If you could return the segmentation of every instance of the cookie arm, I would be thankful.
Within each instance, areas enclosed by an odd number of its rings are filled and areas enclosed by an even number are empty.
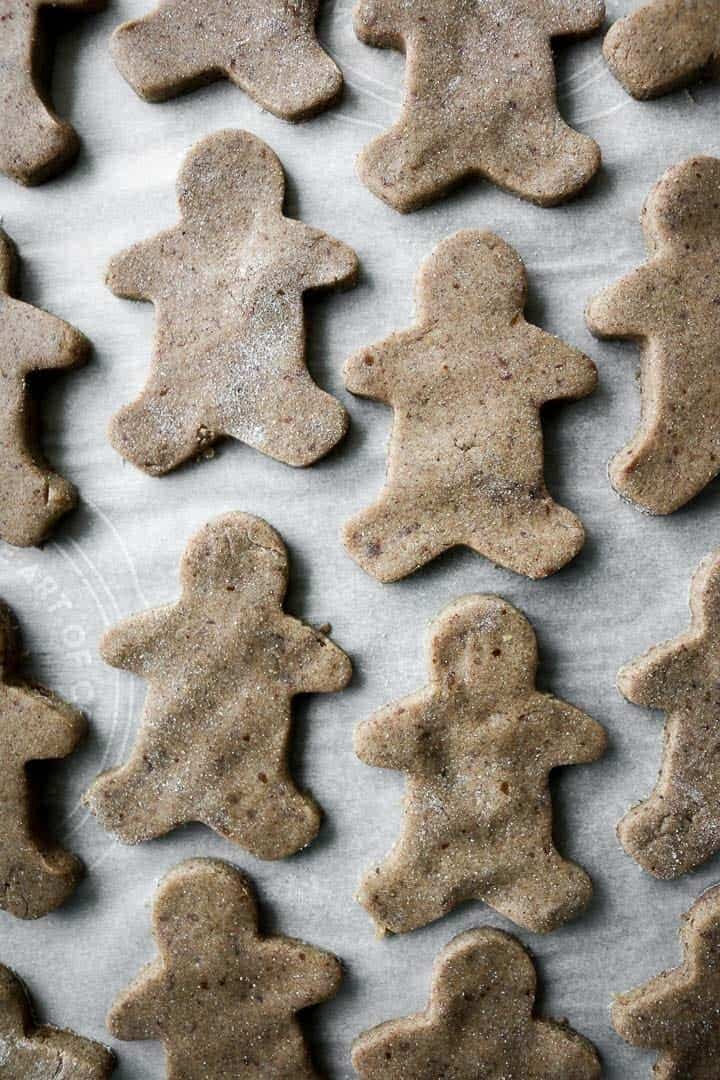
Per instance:
[[[342,691],[348,684],[352,675],[352,666],[346,654],[327,637],[305,626],[300,626],[295,657],[297,693],[328,693]]]
[[[348,390],[355,395],[381,401],[389,404],[391,400],[395,381],[399,371],[405,343],[400,335],[393,335],[384,341],[361,350],[347,360],[344,370],[345,384]]]
[[[114,1003],[107,1017],[107,1026],[113,1037],[123,1040],[140,1040],[158,1038],[158,1020],[165,1011],[166,989],[162,966],[158,960],[146,966],[132,985],[120,994]]]
[[[535,343],[537,350],[537,355],[534,361],[539,377],[537,385],[543,402],[559,400],[577,400],[590,394],[597,388],[597,370],[593,361],[578,349],[542,331],[538,331]]]
[[[19,365],[25,372],[74,367],[83,363],[89,349],[89,343],[83,335],[63,320],[42,310],[18,301],[6,301],[11,318],[8,325],[10,343],[16,335]]]
[[[648,267],[643,267],[607,288],[591,301],[586,312],[586,319],[589,329],[597,338],[645,338],[655,321],[655,311],[656,301],[651,272]]]
[[[146,672],[153,657],[157,656],[167,635],[169,621],[172,608],[160,608],[135,615],[108,631],[102,639],[100,647],[101,656],[110,666],[133,672],[140,675]]]
[[[357,757],[366,764],[376,767],[400,770],[408,769],[419,755],[430,744],[431,727],[426,718],[428,709],[427,702],[422,699],[406,699],[401,702],[383,708],[357,727],[354,737],[354,747]]]
[[[692,986],[682,983],[682,969],[676,969],[653,979],[643,986],[618,996],[613,1003],[611,1014],[613,1026],[620,1036],[632,1045],[653,1049],[662,1049],[666,1047],[669,1034],[675,1029],[678,1017],[689,1007],[691,1016],[696,1011],[693,1002]]]
[[[106,284],[114,294],[122,298],[138,300],[149,299],[153,296],[160,273],[161,264],[164,259],[163,249],[157,237],[129,247],[110,260],[106,274]]]
[[[28,687],[13,687],[9,690],[14,706],[13,713],[21,730],[25,761],[63,758],[71,754],[85,733],[86,725],[83,715],[50,694]]]
[[[683,685],[690,689],[692,674],[690,670],[697,659],[696,649],[682,642],[657,646],[642,656],[621,668],[617,677],[617,686],[625,698],[632,703],[649,708],[671,709],[678,694],[682,692]]]
[[[305,276],[306,290],[333,288],[343,285],[350,287],[356,282],[360,264],[354,250],[345,244],[321,233],[309,230],[313,235]]]
[[[336,995],[342,980],[342,967],[339,960],[331,953],[313,947],[302,942],[289,939],[281,939],[277,946],[283,951],[283,971],[284,977],[283,989],[287,994],[293,1009],[298,1010],[326,1001]]]
[[[607,743],[607,737],[604,728],[585,713],[564,701],[548,696],[538,695],[537,710],[532,717],[538,729],[538,744],[544,747],[551,767],[588,763],[596,760],[604,753]]]
[[[547,5],[551,36],[581,36],[591,34],[602,26],[605,16],[605,5],[604,0],[553,0],[552,4]]]

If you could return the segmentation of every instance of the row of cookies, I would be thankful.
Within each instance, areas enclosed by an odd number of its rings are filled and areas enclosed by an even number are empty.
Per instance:
[[[250,881],[234,867],[218,860],[194,859],[177,866],[160,884],[153,905],[153,927],[160,954],[117,999],[107,1018],[108,1030],[119,1040],[155,1039],[163,1042],[169,1076],[222,1080],[251,1075],[313,1080],[317,1077],[296,1013],[334,997],[342,981],[342,965],[335,956],[306,943],[281,936],[263,936],[258,929],[258,912]],[[516,938],[497,929],[483,928],[461,933],[441,951],[434,966],[429,1004],[423,1013],[388,1021],[358,1036],[352,1047],[352,1064],[360,1080],[436,1080],[444,1076],[467,1080],[490,1076],[545,1080],[598,1080],[602,1071],[595,1047],[565,1022],[543,1020],[535,1014],[536,974],[532,957]],[[720,885],[704,894],[689,911],[682,933],[684,964],[615,999],[612,1011],[613,1027],[629,1043],[660,1052],[653,1074],[660,1078],[711,1078],[715,1066],[716,954],[720,944]],[[103,1080],[113,1072],[116,1057],[103,1046],[68,1031],[36,1024],[26,992],[16,975],[0,965],[0,1070],[5,1080],[66,1076],[71,1080]]]
[[[313,840],[320,822],[317,805],[294,787],[285,759],[294,694],[341,689],[350,678],[350,661],[326,636],[283,613],[288,557],[279,535],[261,520],[237,513],[217,518],[192,539],[182,563],[182,596],[176,604],[137,615],[107,634],[102,647],[107,662],[142,675],[150,683],[141,730],[128,764],[100,775],[85,801],[124,842],[136,843],[198,820],[261,858],[282,858]],[[382,931],[408,932],[442,916],[466,899],[482,900],[528,930],[548,932],[585,908],[592,889],[586,873],[560,857],[553,843],[548,774],[553,767],[595,760],[606,746],[603,729],[580,711],[535,689],[536,641],[527,619],[499,597],[469,596],[450,605],[432,626],[428,688],[377,713],[356,731],[356,752],[367,764],[408,773],[402,835],[385,862],[364,877],[358,897]],[[621,841],[646,869],[660,877],[676,877],[713,855],[720,845],[717,796],[719,779],[708,744],[715,699],[714,665],[720,624],[720,553],[701,565],[692,587],[690,631],[622,670],[618,684],[631,700],[669,712],[662,776],[650,800],[630,812],[620,826]],[[220,1057],[214,1076],[234,1075],[221,1064],[259,1044],[261,1028],[278,1053],[300,1052],[297,1040],[278,1039],[277,1015],[266,1001],[251,1010],[236,988],[257,958],[219,939],[248,931],[248,913],[242,916],[217,885],[247,894],[247,886],[227,866],[194,861],[173,873],[160,894],[178,909],[178,926],[163,912],[155,924],[169,951],[195,933],[207,949],[207,968],[198,969],[196,946],[181,972],[153,965],[111,1014],[110,1029],[120,1038],[162,1037],[169,1054],[213,1056],[199,1037],[183,1042],[190,1010]],[[0,906],[22,918],[36,918],[62,903],[77,882],[80,863],[36,834],[25,766],[31,761],[70,754],[82,733],[82,718],[52,696],[21,683],[13,672],[20,647],[7,612],[3,620],[3,761],[12,763],[0,847]],[[584,1042],[552,1028],[529,1040],[523,1028],[530,1024],[532,969],[516,943],[497,932],[479,931],[452,942],[439,960],[434,999],[421,1030],[450,1010],[455,1025],[468,1024],[467,1075],[477,1068],[479,1034],[490,1055],[532,1053],[538,1076],[597,1076],[597,1058]],[[720,888],[695,905],[687,932],[688,969],[622,998],[614,1013],[617,1028],[630,1041],[702,1059],[709,1046],[708,1012],[718,1009],[701,969],[710,967],[720,927]],[[376,1063],[396,1038],[419,1069],[425,1044],[412,1044],[392,1024],[361,1038],[354,1053],[359,1076],[376,1077]],[[28,1022],[6,1004],[19,1031],[5,1039],[13,1054],[57,1052],[53,1039],[34,1043]],[[262,970],[288,985],[288,967],[273,944]],[[406,1076],[410,1063],[391,1051],[398,1070],[381,1074]],[[246,1038],[238,1041],[233,1005],[241,1011]],[[671,1022],[659,1019],[664,997],[667,1009],[681,1001]],[[507,1000],[516,994],[523,1003],[522,1025]],[[108,1070],[112,1060],[100,1054],[91,1067]],[[8,1001],[18,1002],[18,988],[9,980]],[[311,968],[312,949],[303,947],[305,972]],[[421,1076],[435,1077],[431,1056]]]
[[[415,210],[470,175],[480,175],[523,197],[549,206],[571,198],[587,184],[600,167],[600,152],[593,140],[569,128],[558,115],[551,39],[584,36],[599,30],[605,18],[605,0],[507,0],[500,19],[490,3],[470,4],[463,0],[359,0],[354,15],[356,35],[370,45],[401,50],[408,55],[404,109],[396,126],[368,147],[359,160],[359,175],[374,193],[400,211]],[[303,120],[335,102],[342,91],[342,74],[314,36],[320,0],[252,0],[207,0],[200,11],[194,0],[162,0],[155,11],[116,30],[111,47],[118,68],[137,93],[149,101],[160,101],[222,76],[231,79],[266,109],[288,120]],[[74,130],[52,113],[37,82],[42,41],[41,10],[49,0],[10,0],[0,26],[0,47],[8,76],[0,110],[0,170],[22,183],[38,183],[57,173],[74,157],[79,144]],[[613,26],[605,41],[605,55],[612,70],[635,97],[651,97],[679,85],[720,59],[720,21],[715,0],[650,0],[643,8]],[[92,12],[104,7],[104,0],[52,0],[52,6]]]
[[[557,571],[577,554],[584,542],[584,528],[574,515],[554,502],[545,486],[540,411],[547,401],[579,398],[593,392],[598,373],[584,354],[524,321],[527,279],[520,257],[500,237],[464,230],[441,243],[419,273],[417,324],[357,353],[345,365],[346,386],[353,393],[389,404],[395,412],[386,485],[376,503],[346,524],[346,550],[368,573],[385,582],[403,578],[453,546],[466,545],[498,564],[536,579]],[[245,132],[223,131],[202,140],[187,157],[178,181],[181,223],[112,260],[107,281],[117,295],[156,303],[158,328],[149,378],[139,398],[119,412],[110,425],[110,440],[124,458],[156,477],[207,453],[223,437],[232,437],[290,466],[307,466],[327,454],[344,435],[349,421],[343,406],[314,383],[305,364],[304,293],[355,282],[358,259],[348,246],[283,215],[284,176],[279,161],[265,143]],[[718,299],[710,287],[720,246],[720,160],[695,157],[667,172],[652,192],[641,215],[651,260],[590,302],[587,323],[598,336],[637,339],[643,346],[642,422],[638,434],[610,465],[611,482],[619,493],[650,513],[667,514],[688,502],[720,472],[720,405],[713,363],[720,318]],[[10,298],[3,305],[5,395],[0,480],[6,497],[0,507],[0,538],[16,545],[38,544],[74,501],[74,490],[34,458],[26,376],[33,370],[75,366],[85,358],[88,345],[72,327]],[[14,259],[11,243],[0,233],[0,289],[12,294]]]

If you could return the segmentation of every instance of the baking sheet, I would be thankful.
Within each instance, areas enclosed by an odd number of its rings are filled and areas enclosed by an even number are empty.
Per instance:
[[[354,39],[348,0],[326,2],[320,34],[344,70],[348,88],[340,106],[297,128],[264,113],[239,91],[224,83],[154,107],[138,100],[110,63],[107,40],[115,24],[146,11],[150,0],[113,0],[104,14],[80,19],[58,44],[54,96],[60,112],[74,121],[85,143],[78,165],[58,181],[31,191],[0,179],[0,212],[24,259],[24,297],[70,320],[92,339],[96,353],[85,371],[56,379],[45,401],[46,443],[50,460],[79,486],[84,501],[42,552],[0,549],[0,592],[21,618],[35,676],[88,711],[92,733],[81,751],[52,774],[53,807],[61,837],[87,864],[89,875],[63,910],[28,925],[0,914],[0,958],[26,979],[43,1017],[108,1042],[103,1016],[116,995],[154,953],[148,906],[158,879],[178,861],[197,854],[227,858],[250,872],[262,898],[265,925],[335,951],[348,967],[341,994],[309,1017],[311,1039],[318,1062],[330,1077],[350,1077],[350,1040],[371,1024],[424,1007],[433,957],[460,930],[487,924],[513,929],[538,957],[544,1013],[565,1018],[597,1044],[609,1079],[647,1077],[652,1056],[628,1047],[613,1034],[607,1011],[612,992],[630,987],[678,960],[678,917],[719,875],[717,860],[675,883],[655,882],[621,851],[613,833],[618,818],[654,784],[660,753],[661,717],[626,704],[613,687],[618,666],[687,625],[687,590],[694,567],[719,542],[717,484],[668,520],[645,517],[612,494],[605,464],[636,426],[639,410],[636,349],[594,342],[584,326],[583,309],[590,296],[645,257],[637,214],[650,187],[668,166],[698,152],[717,153],[720,87],[706,84],[647,105],[632,101],[603,66],[600,37],[560,51],[558,66],[563,112],[601,144],[606,165],[586,196],[559,210],[540,210],[479,182],[416,214],[403,218],[374,198],[355,178],[353,158],[370,137],[390,126],[398,112],[404,60],[393,52],[372,50]],[[403,583],[382,587],[345,556],[338,536],[344,519],[374,499],[382,484],[391,411],[345,393],[340,372],[346,355],[413,320],[412,280],[419,263],[440,240],[462,227],[491,228],[518,248],[530,272],[530,318],[593,355],[600,369],[600,390],[590,399],[551,411],[546,422],[549,486],[559,501],[577,511],[589,530],[588,544],[576,562],[546,582],[528,582],[468,552],[453,552]],[[292,555],[292,582],[287,609],[310,622],[332,624],[334,639],[354,657],[356,677],[347,693],[304,700],[298,707],[295,772],[327,811],[322,834],[307,852],[278,864],[261,863],[197,826],[133,849],[116,844],[85,811],[78,800],[99,769],[125,760],[137,727],[145,688],[139,680],[104,667],[95,649],[102,630],[138,609],[176,597],[178,562],[188,538],[208,519],[232,508],[264,516],[283,534]],[[110,255],[176,221],[174,182],[182,157],[197,139],[228,125],[246,128],[268,141],[289,173],[288,212],[353,245],[362,261],[362,280],[355,291],[311,302],[309,363],[319,383],[344,401],[353,417],[349,438],[329,459],[307,471],[294,471],[238,444],[223,444],[213,460],[152,480],[121,461],[105,439],[106,422],[144,383],[154,326],[152,306],[118,301],[102,284]],[[352,727],[378,707],[425,682],[424,639],[428,620],[453,598],[471,591],[499,592],[527,613],[537,629],[541,651],[541,685],[588,711],[608,728],[612,745],[602,763],[559,771],[554,782],[559,847],[591,872],[597,890],[589,913],[546,938],[519,931],[478,903],[410,936],[379,941],[352,895],[360,873],[387,851],[398,833],[402,776],[364,766],[352,755]],[[165,1075],[160,1044],[118,1043],[118,1080],[144,1080]],[[610,0],[610,20],[637,5]]]

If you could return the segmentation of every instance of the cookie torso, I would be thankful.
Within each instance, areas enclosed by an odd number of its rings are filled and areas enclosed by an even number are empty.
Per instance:
[[[669,170],[652,191],[643,211],[642,222],[651,256],[647,263],[600,294],[588,307],[588,325],[597,336],[641,341],[642,353],[642,420],[636,436],[610,463],[610,478],[617,492],[650,513],[669,514],[692,499],[720,472],[720,390],[715,373],[720,362],[720,218],[720,160],[697,157]]]
[[[199,143],[186,161],[178,186],[183,222],[163,235],[127,250],[112,262],[107,282],[118,295],[155,302],[157,329],[152,370],[142,396],[115,417],[109,434],[120,454],[155,476],[169,471],[228,435],[277,459],[295,466],[309,465],[327,453],[345,434],[348,419],[341,404],[315,386],[305,365],[304,292],[353,282],[358,267],[354,252],[320,232],[282,216],[284,179],[279,160],[261,141],[244,132],[221,132]]]
[[[546,400],[579,398],[593,391],[596,379],[595,367],[587,357],[523,320],[526,280],[523,265],[513,250],[493,235],[465,231],[444,242],[422,268],[418,285],[419,326],[368,348],[348,361],[345,381],[352,392],[387,402],[395,411],[385,489],[377,503],[351,520],[344,531],[347,550],[367,571],[385,582],[404,577],[452,546],[464,545],[502,565],[537,579],[554,572],[575,556],[585,540],[582,525],[570,512],[554,503],[545,486],[540,408]]]
[[[567,1026],[533,1016],[536,981],[532,960],[519,942],[509,935],[494,929],[477,929],[458,935],[440,954],[434,967],[430,1004],[424,1013],[403,1019],[389,1021],[359,1036],[353,1047],[353,1066],[361,1080],[436,1080],[441,1076],[447,1080],[478,1080],[479,1076],[517,1080],[596,1080],[600,1075],[599,1061],[592,1045]]]
[[[360,0],[355,10],[356,33],[367,44],[402,49],[407,55],[406,86],[402,116],[393,129],[369,145],[359,159],[359,176],[374,193],[401,211],[413,210],[440,195],[466,176],[481,175],[517,194],[547,206],[571,197],[587,183],[600,165],[599,150],[592,140],[573,131],[563,122],[557,110],[554,67],[550,41],[553,36],[584,34],[600,28],[605,11],[601,0],[576,2],[531,0],[423,0],[409,5],[400,0]]]
[[[255,902],[247,879],[232,867],[215,860],[192,860],[177,867],[162,882],[154,903],[154,930],[161,954],[116,1001],[107,1022],[112,1033],[120,1039],[161,1038],[166,1051],[168,1080],[202,1075],[203,1080],[225,1080],[230,1077],[276,1080],[312,1080],[316,1077],[295,1015],[299,1010],[333,997],[341,980],[340,964],[333,955],[285,937],[263,937],[258,934]]]
[[[268,110],[288,120],[303,120],[331,104],[342,91],[342,76],[330,57],[320,47],[314,34],[320,0],[204,0],[201,10],[194,0],[164,0],[146,17],[122,25],[113,36],[113,54],[120,71],[137,93],[151,101],[159,101],[222,76],[228,77]]]
[[[320,813],[312,799],[297,790],[288,771],[286,758],[291,722],[291,700],[296,693],[343,689],[351,675],[348,658],[324,636],[285,614],[281,606],[287,579],[287,557],[281,539],[267,524],[246,514],[229,514],[211,523],[190,543],[183,565],[183,596],[176,605],[135,617],[107,635],[103,648],[107,661],[146,676],[150,685],[140,735],[128,765],[101,775],[85,798],[106,827],[131,844],[168,832],[179,824],[199,820],[263,858],[280,858],[309,844],[319,829]]]
[[[466,597],[444,611],[434,626],[431,639],[431,685],[426,691],[379,712],[357,730],[356,753],[367,764],[403,770],[408,776],[401,837],[383,864],[364,877],[358,897],[381,929],[404,933],[435,920],[466,899],[482,899],[513,920],[536,931],[550,930],[580,911],[590,898],[591,885],[583,871],[560,857],[553,844],[548,774],[555,765],[594,760],[602,753],[605,741],[601,727],[577,710],[532,688],[536,659],[534,635],[525,618],[498,597]]]

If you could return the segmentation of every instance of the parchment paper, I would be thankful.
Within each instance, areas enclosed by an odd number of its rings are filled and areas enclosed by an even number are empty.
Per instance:
[[[574,125],[599,140],[605,169],[586,195],[563,209],[541,210],[479,182],[415,215],[402,217],[375,199],[355,178],[354,157],[369,138],[391,124],[398,113],[404,64],[400,55],[363,46],[353,35],[349,0],[326,3],[320,34],[344,70],[348,89],[340,106],[298,128],[263,113],[240,91],[222,83],[160,106],[138,100],[111,64],[107,43],[114,25],[148,10],[150,0],[112,0],[104,14],[80,19],[58,44],[54,96],[60,112],[74,121],[85,143],[81,159],[62,179],[31,191],[0,180],[0,213],[24,260],[24,296],[81,327],[96,350],[86,370],[57,378],[45,400],[46,446],[51,461],[78,484],[84,501],[43,551],[0,550],[0,592],[21,618],[35,676],[88,711],[92,732],[82,751],[52,773],[53,815],[63,840],[86,860],[89,876],[63,910],[31,925],[0,916],[0,959],[26,979],[43,1017],[109,1042],[103,1018],[115,995],[154,954],[148,903],[162,873],[186,857],[215,854],[248,870],[262,897],[265,925],[335,951],[348,966],[343,990],[334,1002],[311,1013],[308,1026],[317,1060],[330,1078],[350,1077],[350,1040],[369,1025],[425,1007],[432,959],[462,929],[485,924],[513,927],[478,903],[410,936],[379,941],[353,894],[360,872],[388,851],[398,831],[402,776],[363,766],[352,754],[352,727],[378,706],[423,685],[426,623],[451,599],[467,592],[498,592],[527,613],[539,633],[543,686],[593,714],[609,731],[612,747],[601,764],[559,771],[554,785],[559,846],[591,871],[597,894],[588,914],[546,938],[514,930],[535,952],[544,989],[540,1003],[546,1014],[566,1018],[598,1045],[609,1079],[647,1077],[652,1057],[622,1044],[609,1025],[610,996],[677,962],[679,916],[719,875],[717,861],[675,883],[655,882],[624,854],[615,839],[615,823],[654,783],[661,747],[661,717],[624,703],[613,685],[619,665],[686,627],[688,582],[699,560],[720,542],[717,485],[669,519],[651,519],[622,503],[609,488],[605,463],[633,432],[639,412],[636,349],[596,343],[585,329],[582,309],[592,294],[645,257],[637,215],[650,188],[668,166],[698,152],[717,153],[720,86],[699,86],[647,105],[632,101],[603,66],[600,37],[559,51],[558,66],[563,111]],[[491,228],[518,248],[530,272],[530,318],[590,353],[599,364],[601,387],[591,399],[554,410],[546,422],[549,485],[558,499],[580,515],[590,532],[586,549],[573,565],[545,582],[531,583],[468,552],[451,554],[403,583],[381,587],[346,557],[338,537],[343,520],[376,497],[382,483],[391,413],[345,393],[340,373],[347,354],[412,321],[412,276],[436,243],[461,227]],[[281,531],[292,553],[292,584],[287,609],[313,623],[331,622],[334,638],[354,657],[356,680],[346,694],[311,698],[297,708],[296,771],[327,811],[323,833],[306,853],[278,864],[260,863],[198,826],[134,849],[118,845],[83,811],[78,799],[98,770],[124,760],[137,730],[144,684],[105,667],[96,653],[98,635],[124,615],[176,597],[178,561],[189,536],[211,517],[231,508],[262,515]],[[182,157],[198,138],[228,125],[245,128],[264,138],[280,156],[289,176],[289,212],[353,245],[363,266],[357,290],[313,302],[309,309],[309,363],[320,384],[345,401],[353,417],[350,438],[331,458],[307,471],[294,471],[236,444],[225,444],[212,460],[159,480],[144,476],[119,458],[104,438],[108,419],[145,381],[154,323],[152,306],[118,301],[102,284],[110,255],[176,221],[174,182]],[[120,1080],[147,1080],[164,1076],[160,1044],[118,1044]],[[630,10],[632,0],[610,0],[610,20]]]

